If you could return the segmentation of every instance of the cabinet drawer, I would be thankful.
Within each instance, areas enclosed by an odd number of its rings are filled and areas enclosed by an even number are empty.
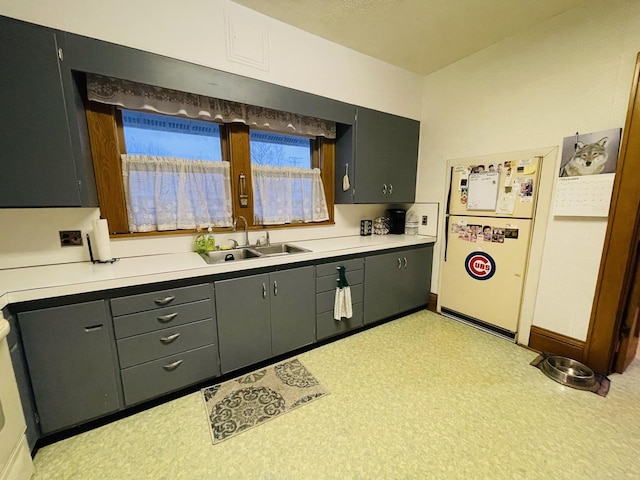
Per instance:
[[[331,275],[316,278],[316,292],[318,293],[333,290],[337,287],[339,276],[337,270]],[[360,269],[358,270],[347,270],[345,275],[350,286],[363,283],[364,274],[364,270]]]
[[[318,277],[330,275],[334,274],[339,266],[344,266],[347,271],[361,269],[363,269],[364,262],[363,258],[355,258],[353,259],[333,262],[320,265],[316,265],[316,276]]]
[[[117,341],[119,361],[122,369],[174,354],[216,343],[216,328],[214,320],[210,319],[180,326],[156,331],[123,339]]]
[[[218,355],[216,346],[211,345],[125,369],[121,372],[125,403],[128,406],[159,396],[219,375]]]
[[[211,291],[210,284],[202,284],[192,286],[170,289],[124,297],[111,299],[111,308],[113,316],[124,315],[149,310],[207,299],[211,298]]]
[[[329,311],[333,312],[335,301],[335,286],[333,290],[317,294],[316,297],[316,313],[318,314]],[[352,300],[352,304],[363,302],[363,284],[350,286]]]
[[[213,317],[215,313],[212,299],[208,299],[195,302],[162,308],[154,310],[121,316],[114,318],[115,335],[117,339],[150,332],[180,325]]]
[[[353,314],[352,318],[339,321],[334,320],[333,315],[333,311],[323,313],[316,316],[316,324],[317,340],[319,340],[342,333],[355,328],[361,327],[363,324],[363,303],[357,303],[353,305]]]

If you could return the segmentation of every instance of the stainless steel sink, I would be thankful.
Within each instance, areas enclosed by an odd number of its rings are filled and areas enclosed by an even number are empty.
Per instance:
[[[258,252],[264,256],[269,256],[291,254],[298,253],[309,252],[310,250],[296,246],[285,243],[279,243],[281,244],[276,244],[261,246],[252,247],[252,249]]]
[[[291,254],[309,252],[310,250],[285,243],[280,243],[271,245],[244,247],[227,250],[218,250],[213,252],[209,252],[201,254],[205,261],[210,264],[224,263],[225,262],[247,260],[257,258]]]
[[[259,258],[261,255],[249,248],[237,248],[239,249],[223,250],[208,252],[200,255],[205,259],[205,261],[210,264],[221,263],[232,261],[244,260],[254,258]]]

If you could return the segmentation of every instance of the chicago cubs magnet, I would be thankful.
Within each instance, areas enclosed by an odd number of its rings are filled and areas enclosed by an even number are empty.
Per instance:
[[[488,253],[477,251],[471,253],[466,257],[465,264],[465,268],[468,274],[473,278],[477,280],[488,280],[495,274],[496,264],[493,258]]]

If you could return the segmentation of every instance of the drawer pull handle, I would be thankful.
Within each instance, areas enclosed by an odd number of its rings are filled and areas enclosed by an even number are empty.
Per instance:
[[[167,297],[155,299],[154,302],[159,306],[163,306],[168,304],[174,300],[175,298],[175,296],[165,296]]]
[[[278,292],[278,290],[277,281],[274,281],[274,296],[277,296]]]
[[[402,263],[401,258],[397,258],[398,264],[398,269],[401,269],[402,267]]]
[[[86,333],[88,333],[102,329],[103,325],[101,324],[98,325],[88,326],[84,328]]]
[[[403,261],[404,267],[402,268],[406,269],[408,264],[407,258],[405,257],[403,257]]]
[[[169,344],[175,341],[180,335],[180,333],[178,333],[165,337],[161,337],[160,340],[163,344]]]
[[[262,293],[263,299],[266,299],[267,295],[267,288],[265,283],[262,283]]]
[[[183,360],[179,360],[177,361],[167,365],[164,365],[163,368],[167,371],[172,371],[179,367],[183,362]]]
[[[157,320],[163,323],[165,323],[169,322],[175,318],[178,314],[176,311],[175,313],[165,314],[167,315],[162,315],[157,317]]]

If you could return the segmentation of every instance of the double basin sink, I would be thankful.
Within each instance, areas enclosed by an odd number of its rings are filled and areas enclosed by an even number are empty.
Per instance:
[[[310,252],[310,250],[289,244],[284,243],[270,245],[242,247],[228,250],[218,250],[201,254],[205,261],[210,264],[222,263],[232,261],[247,260],[259,258],[287,255],[299,253]]]

